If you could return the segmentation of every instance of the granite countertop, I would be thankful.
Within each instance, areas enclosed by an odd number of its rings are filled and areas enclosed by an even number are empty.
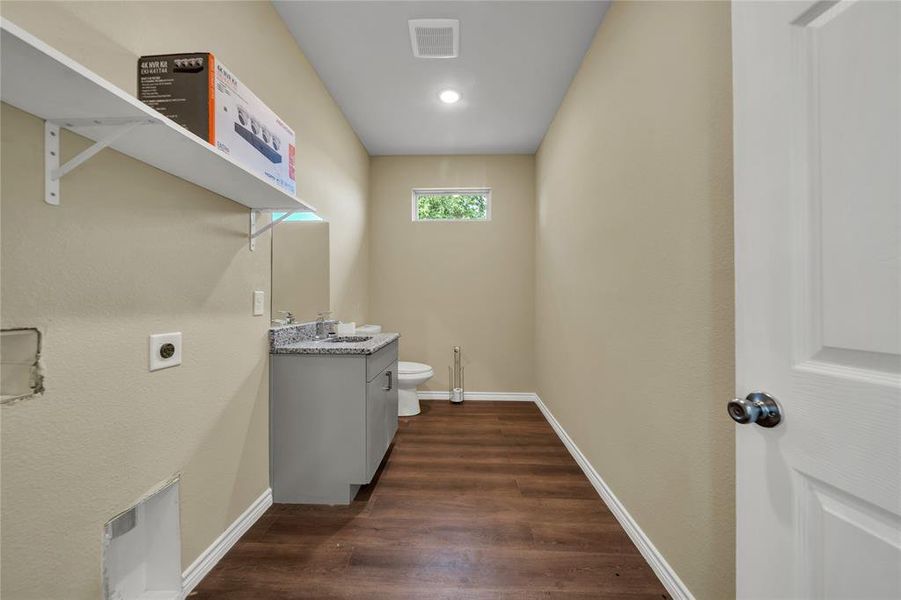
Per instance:
[[[269,330],[270,348],[270,354],[318,354],[355,355],[371,355],[399,338],[399,333],[381,333],[370,336],[340,336],[344,337],[372,337],[366,341],[314,341],[313,337],[315,333],[315,322],[310,322],[273,328]],[[336,321],[326,321],[329,331],[334,329]]]

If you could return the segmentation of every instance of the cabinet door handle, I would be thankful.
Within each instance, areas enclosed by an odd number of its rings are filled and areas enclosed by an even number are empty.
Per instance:
[[[392,388],[392,370],[391,372],[390,370],[385,372],[385,374],[387,378],[387,386],[382,388],[385,391],[390,391]]]

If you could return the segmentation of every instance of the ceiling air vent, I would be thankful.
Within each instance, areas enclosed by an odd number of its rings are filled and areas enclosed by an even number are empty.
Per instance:
[[[417,19],[408,21],[413,54],[418,58],[455,58],[459,56],[459,20],[453,19]]]

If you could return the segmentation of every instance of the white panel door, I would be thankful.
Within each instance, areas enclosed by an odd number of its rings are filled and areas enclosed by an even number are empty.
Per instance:
[[[901,2],[863,0],[811,2],[737,2],[733,4],[736,310],[736,388],[740,397],[758,389],[773,396],[780,405],[783,420],[772,429],[751,423],[736,426],[737,595],[741,598],[901,598],[901,240]]]

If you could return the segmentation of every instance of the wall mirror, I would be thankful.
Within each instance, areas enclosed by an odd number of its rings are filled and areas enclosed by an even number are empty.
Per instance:
[[[329,225],[326,221],[286,220],[272,229],[272,278],[271,307],[272,319],[285,319],[285,313],[280,311],[290,311],[297,322],[314,321],[318,313],[330,310],[329,279]]]

